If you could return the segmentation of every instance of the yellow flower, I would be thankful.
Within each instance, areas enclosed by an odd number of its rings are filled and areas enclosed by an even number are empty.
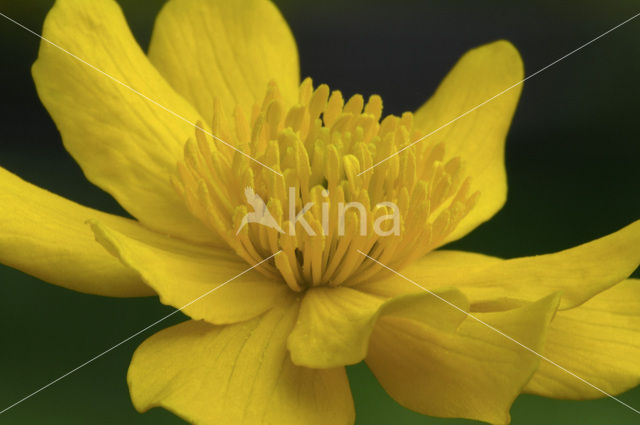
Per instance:
[[[158,16],[148,56],[136,44],[114,0],[58,0],[45,21],[43,36],[71,54],[43,41],[33,73],[38,92],[58,127],[66,147],[92,182],[112,194],[136,221],[91,210],[33,186],[0,168],[0,261],[52,283],[83,292],[118,297],[158,295],[163,303],[180,308],[193,319],[155,334],[138,347],[127,375],[133,404],[141,411],[160,405],[197,424],[353,424],[354,409],[344,367],[365,360],[386,391],[402,405],[428,415],[471,418],[498,424],[509,423],[509,407],[520,392],[575,399],[601,397],[602,393],[468,316],[465,311],[607,392],[617,394],[640,382],[640,283],[628,278],[640,262],[640,222],[585,245],[549,255],[503,260],[478,254],[434,249],[463,236],[493,216],[505,202],[504,140],[519,96],[517,87],[398,155],[390,155],[524,78],[521,60],[514,46],[502,40],[470,51],[457,64],[431,99],[416,112],[382,118],[382,99],[357,95],[345,102],[340,92],[300,80],[295,42],[277,9],[267,0],[170,0]],[[277,227],[242,221],[251,210],[245,194],[262,198]],[[376,228],[396,205],[400,232]],[[367,258],[364,253],[437,294],[438,298]],[[351,209],[340,216],[339,202],[357,202],[364,210]],[[298,221],[287,212],[291,200],[296,214],[312,203]],[[243,275],[245,269],[271,256],[269,260]],[[188,303],[217,287],[198,302]]]

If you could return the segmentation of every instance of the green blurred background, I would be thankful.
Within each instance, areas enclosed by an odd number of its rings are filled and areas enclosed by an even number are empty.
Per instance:
[[[507,160],[510,188],[508,204],[494,219],[454,246],[459,248],[508,257],[550,252],[579,244],[613,231],[640,217],[640,121],[640,18],[527,82],[508,142]],[[430,95],[446,72],[466,49],[500,38],[509,38],[521,51],[528,74],[537,70],[638,12],[637,1],[602,2],[598,1],[458,1],[330,1],[318,2],[284,0],[276,1],[291,26],[299,46],[303,73],[346,93],[382,94],[387,112],[395,113],[415,109]],[[0,410],[172,311],[153,299],[111,299],[80,294],[52,286],[0,265],[0,328],[2,343],[0,354]],[[83,204],[117,213],[125,214],[110,197],[85,181],[79,168],[63,150],[58,133],[36,95],[30,75],[39,40],[0,17],[0,77],[1,108],[0,165],[30,181]],[[125,379],[128,362],[137,344],[154,331],[149,331],[0,416],[0,424],[84,425],[129,424],[183,424],[181,420],[160,408],[138,415],[129,401]],[[609,399],[580,402],[549,400],[532,396],[520,396],[512,409],[513,424],[638,424],[638,415]],[[391,424],[471,424],[471,421],[428,418],[401,408],[387,396],[364,365],[348,368],[356,404],[358,425]],[[119,1],[141,45],[147,47],[154,19],[164,0]],[[0,0],[0,11],[39,32],[52,0]],[[619,397],[636,408],[640,406],[640,388]]]

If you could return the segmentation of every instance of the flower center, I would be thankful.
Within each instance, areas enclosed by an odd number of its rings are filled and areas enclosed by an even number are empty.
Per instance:
[[[445,145],[425,140],[395,154],[421,136],[413,126],[413,115],[407,112],[400,117],[390,115],[382,120],[382,99],[372,95],[365,104],[362,95],[355,95],[345,102],[340,92],[321,84],[314,90],[311,80],[307,79],[301,84],[298,104],[287,108],[275,83],[269,83],[262,105],[255,105],[250,113],[237,106],[231,118],[226,117],[219,102],[215,103],[211,133],[236,149],[210,138],[201,130],[196,130],[195,138],[186,142],[184,160],[180,162],[174,184],[191,212],[226,241],[234,251],[252,265],[278,252],[271,260],[257,268],[266,275],[283,279],[292,290],[301,291],[311,286],[353,284],[372,278],[382,270],[381,266],[367,259],[362,252],[396,270],[440,245],[475,204],[479,193],[470,193],[470,179],[465,177],[460,157],[445,159]]]

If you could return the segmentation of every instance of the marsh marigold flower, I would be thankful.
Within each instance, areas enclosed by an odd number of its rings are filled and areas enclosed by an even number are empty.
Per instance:
[[[581,399],[599,397],[603,394],[470,317],[467,312],[613,395],[639,384],[640,373],[640,283],[628,278],[640,263],[640,222],[587,244],[553,254],[507,260],[438,248],[463,236],[493,216],[506,201],[504,142],[520,93],[517,87],[408,149],[402,148],[524,78],[519,52],[508,42],[500,41],[474,49],[460,59],[431,99],[415,112],[384,117],[380,96],[343,98],[340,92],[299,78],[296,44],[278,10],[267,0],[170,0],[158,15],[148,55],[136,43],[117,4],[112,0],[58,0],[44,23],[43,36],[75,56],[43,41],[32,73],[41,99],[57,125],[65,146],[91,181],[111,194],[136,219],[126,219],[84,207],[29,184],[0,168],[0,261],[49,282],[86,293],[123,297],[158,295],[161,302],[183,309],[192,319],[152,335],[135,352],[127,375],[132,401],[140,412],[159,405],[196,424],[353,424],[355,411],[344,366],[365,360],[386,391],[402,405],[427,415],[472,418],[496,424],[509,423],[509,406],[522,391],[551,397]],[[194,303],[188,303],[266,258],[270,259]],[[459,310],[385,269],[398,270]],[[360,207],[339,211],[340,203],[356,203]],[[266,208],[251,212],[260,199]],[[269,227],[260,221],[268,213]]]

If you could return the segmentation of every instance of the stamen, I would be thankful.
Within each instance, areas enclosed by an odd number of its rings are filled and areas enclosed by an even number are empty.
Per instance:
[[[354,95],[346,103],[341,93],[323,84],[314,89],[311,79],[305,79],[300,87],[299,102],[294,105],[285,104],[275,83],[268,84],[264,100],[248,112],[237,106],[230,118],[226,116],[219,101],[215,102],[211,130],[238,149],[283,175],[275,174],[231,148],[217,143],[200,130],[185,144],[184,159],[179,162],[173,184],[192,214],[224,239],[239,256],[253,264],[277,252],[282,253],[257,268],[266,275],[280,279],[295,292],[315,286],[351,285],[380,276],[384,270],[377,264],[364,260],[358,249],[396,270],[440,245],[474,206],[480,194],[471,192],[471,185],[461,158],[447,156],[445,143],[431,143],[427,140],[398,154],[363,175],[359,173],[405,147],[420,136],[413,123],[413,115],[408,112],[399,117],[390,115],[382,119],[382,99],[374,94],[366,103],[361,95]]]

